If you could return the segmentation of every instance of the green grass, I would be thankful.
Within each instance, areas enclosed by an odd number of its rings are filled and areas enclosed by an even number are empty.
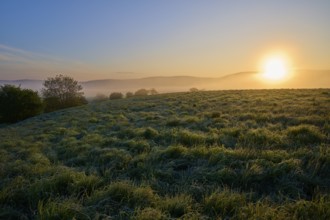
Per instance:
[[[215,91],[167,94],[101,102],[41,115],[12,125],[0,125],[0,219],[191,219],[330,219],[330,91],[326,89],[308,90],[267,90]]]

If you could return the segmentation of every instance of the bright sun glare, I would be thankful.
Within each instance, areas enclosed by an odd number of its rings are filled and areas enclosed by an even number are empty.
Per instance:
[[[262,75],[265,80],[270,81],[274,82],[283,80],[287,77],[288,77],[289,72],[289,68],[288,63],[285,57],[279,56],[274,56],[266,58],[262,65]]]

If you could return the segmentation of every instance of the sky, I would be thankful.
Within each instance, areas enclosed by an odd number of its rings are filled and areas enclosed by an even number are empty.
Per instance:
[[[166,76],[185,75],[205,77],[219,77],[232,73],[257,70],[259,62],[265,55],[277,50],[286,54],[294,68],[307,69],[330,69],[330,12],[330,0],[309,1],[311,0],[234,0],[113,0],[109,1],[105,0],[35,0],[31,1],[17,0],[1,0],[0,5],[0,80],[29,79],[43,79],[60,73],[71,76],[79,80],[137,78],[151,76]]]

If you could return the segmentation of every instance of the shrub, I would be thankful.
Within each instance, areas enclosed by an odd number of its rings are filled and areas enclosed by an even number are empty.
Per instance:
[[[149,90],[151,96],[152,95],[157,95],[159,93],[156,91],[157,90],[153,88]]]
[[[149,93],[149,91],[145,89],[140,89],[136,91],[134,95],[137,96],[147,96]]]
[[[0,87],[0,122],[15,122],[37,115],[41,113],[43,109],[43,104],[37,92],[27,89],[22,89],[18,87],[10,85],[5,85]]]
[[[109,98],[110,100],[121,99],[123,98],[123,94],[119,92],[114,92],[110,94]]]
[[[135,95],[131,92],[127,92],[126,94],[126,98],[129,98],[134,96]]]

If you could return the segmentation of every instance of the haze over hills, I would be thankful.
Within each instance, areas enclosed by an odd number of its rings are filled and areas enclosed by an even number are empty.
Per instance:
[[[261,78],[259,73],[255,72],[243,72],[232,74],[217,78],[197,77],[188,76],[156,77],[151,77],[136,79],[110,79],[86,81],[81,82],[86,96],[88,97],[92,97],[99,93],[105,94],[109,94],[112,92],[133,92],[139,89],[144,88],[148,89],[155,88],[159,93],[174,92],[178,92],[187,91],[193,87],[204,90],[216,90],[239,89],[261,89],[284,88],[330,88],[330,70],[296,70],[294,75],[288,80],[281,82],[268,82],[262,79]],[[23,88],[29,88],[35,90],[40,90],[42,87],[43,80],[36,80],[25,79],[21,80],[0,80],[0,85],[6,84],[19,85]]]

